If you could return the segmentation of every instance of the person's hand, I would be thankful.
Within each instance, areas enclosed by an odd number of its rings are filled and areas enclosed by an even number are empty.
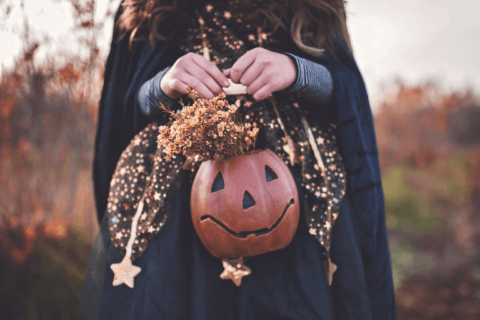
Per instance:
[[[291,85],[296,79],[297,75],[296,64],[289,56],[271,51],[261,48],[256,48],[249,51],[237,60],[231,68],[224,70],[223,74],[230,77],[233,83],[240,83],[247,86],[247,93],[253,95],[254,100],[260,100],[264,99],[274,92],[283,90]]]
[[[177,99],[187,92],[187,86],[189,85],[206,99],[210,99],[223,92],[222,86],[227,87],[229,83],[226,77],[217,67],[217,66],[200,55],[192,53],[189,53],[179,58],[169,70],[165,74],[161,79],[160,86],[163,92],[172,99]]]

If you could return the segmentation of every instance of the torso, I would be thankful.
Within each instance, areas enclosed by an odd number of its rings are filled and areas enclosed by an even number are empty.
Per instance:
[[[338,214],[341,199],[345,193],[345,169],[337,148],[335,123],[314,118],[303,105],[309,102],[293,93],[275,92],[271,100],[255,101],[251,95],[226,96],[229,103],[239,106],[237,112],[243,123],[248,122],[260,129],[257,140],[256,149],[270,148],[288,165],[292,164],[286,151],[287,135],[293,140],[298,156],[298,169],[301,176],[300,185],[305,196],[305,217],[310,233],[328,250],[330,243],[331,228]],[[145,154],[154,151],[153,141],[156,136],[157,125],[152,124],[135,138],[133,143],[127,148],[119,162],[113,179],[109,198],[108,215],[113,218],[117,213],[120,218],[117,223],[110,223],[111,238],[120,253],[125,248],[136,202],[140,199],[144,189],[148,187],[145,206],[146,218],[139,221],[138,242],[134,245],[133,258],[139,257],[164,224],[168,211],[164,199],[168,199],[183,161],[181,156],[170,160],[165,160],[160,149],[146,158]],[[227,2],[208,2],[198,10],[198,14],[204,19],[204,30],[207,35],[210,57],[220,70],[231,67],[235,61],[248,51],[259,46],[257,27],[242,23],[242,16],[237,16],[239,0]],[[191,27],[180,36],[177,45],[185,53],[192,52],[203,55],[203,46],[198,16],[193,15],[190,22]],[[138,184],[140,192],[135,191],[131,199],[125,199],[120,195],[123,189],[121,177],[122,168],[139,178]],[[285,42],[276,35],[260,32],[262,46],[266,49],[278,52],[285,52],[283,46]],[[327,189],[321,173],[321,169],[310,144],[307,132],[301,120],[302,115],[306,119],[325,166],[325,172],[329,185]],[[135,165],[140,161],[144,164],[144,172],[135,172]],[[153,177],[155,183],[147,187],[148,175]],[[124,208],[115,204],[125,201],[132,203]],[[126,234],[122,237],[117,236],[118,232]],[[196,172],[194,167],[192,174],[193,178]],[[149,158],[156,160],[150,163]],[[274,110],[273,103],[279,114]],[[135,159],[135,153],[140,158]]]

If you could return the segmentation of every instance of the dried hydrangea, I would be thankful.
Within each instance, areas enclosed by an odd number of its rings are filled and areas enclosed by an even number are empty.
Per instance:
[[[172,116],[167,126],[159,126],[158,147],[164,146],[166,153],[170,156],[180,153],[186,156],[195,156],[196,161],[213,160],[223,160],[242,155],[254,149],[258,129],[247,122],[244,126],[236,116],[237,107],[227,103],[225,92],[209,100],[203,98],[189,86],[188,94],[194,102],[192,106],[186,106],[180,101],[183,108],[176,113],[162,104],[161,108]]]

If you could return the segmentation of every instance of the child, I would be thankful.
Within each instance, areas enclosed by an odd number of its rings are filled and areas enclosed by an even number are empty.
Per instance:
[[[351,52],[345,21],[344,1],[272,1],[198,1],[125,0],[116,16],[116,27],[105,72],[105,81],[100,106],[94,165],[95,195],[101,227],[87,277],[82,304],[83,318],[123,319],[396,319],[396,313],[381,182],[372,117],[364,84]],[[238,84],[245,85],[246,94],[227,96],[228,103],[238,105],[238,114],[244,121],[250,121],[260,128],[257,148],[269,148],[290,166],[301,200],[301,214],[298,229],[291,243],[283,249],[248,258],[245,263],[252,272],[243,278],[240,287],[220,278],[223,268],[219,259],[212,256],[201,243],[192,226],[189,207],[190,181],[194,173],[180,169],[186,160],[182,155],[169,160],[154,143],[158,126],[166,124],[168,115],[158,107],[160,103],[175,110],[181,107],[177,102],[189,85],[208,100]],[[127,258],[142,271],[127,281],[133,288],[119,282],[114,267]],[[120,195],[121,181],[136,178],[131,198]],[[326,179],[322,179],[318,165],[326,162]],[[134,222],[134,215],[139,212],[146,214]],[[325,189],[325,180],[336,179]],[[148,183],[155,176],[159,184]],[[320,151],[322,160],[317,158],[315,151]],[[127,145],[143,129],[126,149]]]

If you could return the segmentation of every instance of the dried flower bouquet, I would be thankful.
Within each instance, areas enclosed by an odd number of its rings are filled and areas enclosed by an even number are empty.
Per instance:
[[[194,102],[192,106],[186,106],[180,101],[183,108],[176,113],[162,104],[161,108],[172,116],[168,125],[159,127],[158,146],[163,146],[167,154],[172,157],[176,154],[181,153],[186,156],[195,156],[195,161],[216,160],[223,160],[242,155],[254,149],[257,135],[259,129],[249,123],[242,124],[236,115],[237,106],[227,104],[225,92],[209,100],[202,97],[188,86],[188,94]]]

